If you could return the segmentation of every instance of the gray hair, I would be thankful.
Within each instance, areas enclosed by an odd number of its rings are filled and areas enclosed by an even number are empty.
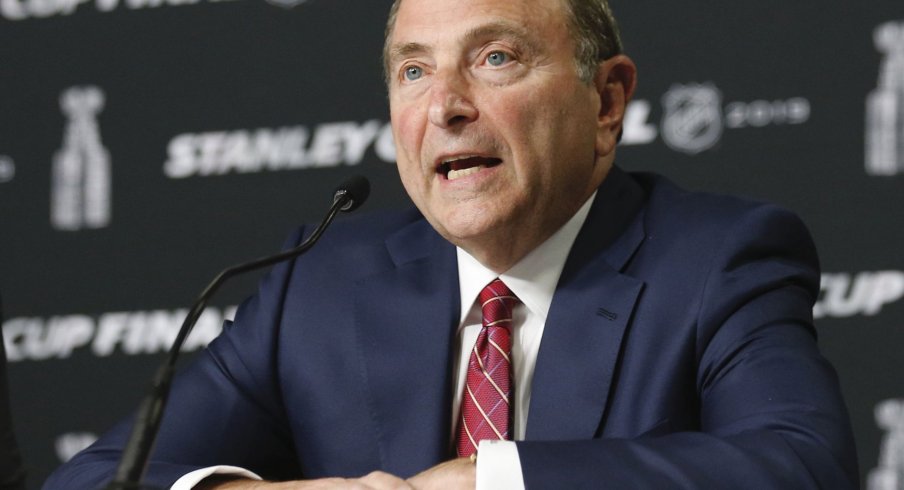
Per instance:
[[[588,84],[595,75],[599,62],[624,52],[617,24],[607,0],[562,0],[568,8],[568,23],[575,46],[575,61],[579,78]],[[401,0],[395,0],[391,7],[386,27],[383,55],[384,72],[387,82],[389,81],[388,50],[398,11]]]

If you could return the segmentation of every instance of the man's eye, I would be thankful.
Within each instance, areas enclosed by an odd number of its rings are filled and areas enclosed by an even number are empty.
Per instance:
[[[405,79],[409,81],[413,81],[417,80],[423,76],[423,68],[416,66],[410,66],[404,69],[404,75]]]
[[[504,52],[500,51],[492,51],[487,57],[487,61],[490,65],[495,66],[500,66],[504,64],[510,60],[510,55]]]

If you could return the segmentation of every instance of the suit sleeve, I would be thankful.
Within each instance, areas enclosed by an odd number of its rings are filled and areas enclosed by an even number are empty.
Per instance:
[[[259,293],[240,306],[234,322],[226,322],[223,333],[198,355],[191,365],[176,377],[144,483],[153,487],[168,488],[183,475],[201,468],[219,465],[251,467],[264,476],[276,479],[299,474],[278,387],[274,355],[286,287],[292,266],[291,262],[276,266],[261,283]],[[44,485],[44,490],[101,488],[112,479],[133,425],[130,418],[120,423],[91,446],[55,471]],[[288,240],[287,246],[295,246],[303,235],[300,230]]]
[[[746,213],[724,232],[722,243],[715,248],[697,305],[695,352],[686,359],[693,363],[699,408],[699,430],[625,439],[597,439],[577,441],[525,441],[517,443],[526,486],[530,488],[683,488],[782,489],[856,488],[859,484],[856,456],[848,417],[833,368],[818,352],[811,311],[818,290],[819,272],[815,249],[803,224],[792,213],[763,205]]]

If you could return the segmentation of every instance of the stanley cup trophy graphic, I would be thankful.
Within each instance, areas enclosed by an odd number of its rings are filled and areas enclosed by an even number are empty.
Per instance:
[[[64,91],[60,98],[61,109],[68,119],[62,147],[54,156],[52,172],[51,222],[54,228],[62,230],[78,230],[84,228],[102,228],[109,224],[111,203],[110,192],[111,182],[109,153],[102,145],[96,117],[104,105],[104,94],[98,87],[71,87]]]
[[[869,473],[867,490],[904,490],[904,400],[892,399],[880,403],[876,408],[875,415],[878,426],[886,432],[881,443],[878,466]]]
[[[874,36],[876,47],[886,55],[880,69],[879,83],[878,88],[869,95],[867,102],[866,135],[866,170],[870,175],[889,176],[904,172],[904,22],[889,22],[879,26],[876,30]]]

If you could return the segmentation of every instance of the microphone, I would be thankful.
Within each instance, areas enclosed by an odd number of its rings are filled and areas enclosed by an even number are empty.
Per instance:
[[[341,199],[346,198],[348,199],[347,203],[340,208],[341,211],[348,212],[355,210],[366,200],[370,192],[370,185],[368,180],[362,176],[355,176],[348,179],[335,189],[334,196],[334,203]]]
[[[311,248],[340,211],[348,212],[358,208],[369,197],[370,185],[367,179],[358,175],[345,181],[335,190],[332,204],[327,214],[311,235],[298,246],[283,252],[224,269],[209,283],[190,309],[164,362],[155,374],[150,391],[140,405],[130,437],[125,447],[113,481],[107,485],[106,490],[136,490],[147,488],[141,485],[159,429],[181,347],[205,308],[208,301],[223,283],[233,276],[272,265],[301,255]]]

